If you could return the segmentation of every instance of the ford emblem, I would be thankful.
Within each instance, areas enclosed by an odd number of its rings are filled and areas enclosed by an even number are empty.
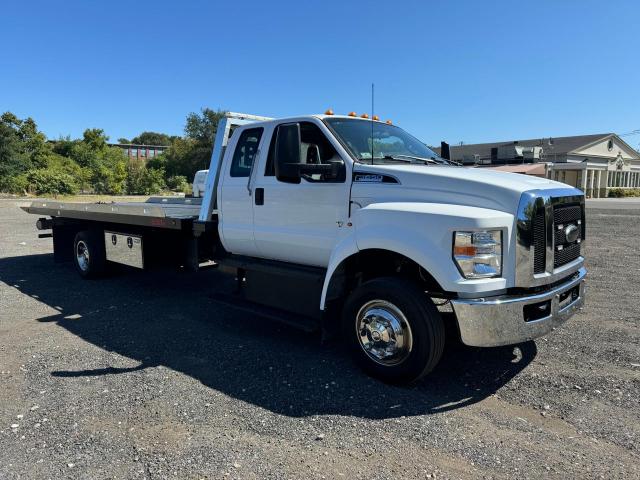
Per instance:
[[[572,243],[576,241],[577,240],[579,235],[579,231],[578,227],[574,224],[571,224],[566,227],[564,231],[566,240],[568,243]]]

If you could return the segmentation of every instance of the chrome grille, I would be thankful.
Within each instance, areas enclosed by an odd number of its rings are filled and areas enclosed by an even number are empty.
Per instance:
[[[567,206],[556,206],[554,209],[554,221],[555,225],[569,222],[573,222],[577,220],[581,220],[582,214],[582,209],[580,205],[571,205]]]
[[[556,268],[566,264],[576,259],[580,256],[580,244],[574,244],[555,252],[554,261],[554,268]]]
[[[546,230],[545,213],[544,209],[539,209],[534,218],[533,223],[533,242],[534,264],[534,273],[542,273],[545,271],[546,259],[546,243],[545,239],[546,235]]]
[[[578,258],[581,253],[581,246],[583,227],[582,209],[581,205],[559,205],[554,207],[553,218],[554,216],[554,268],[560,267]],[[578,238],[573,242],[568,242],[565,233],[565,228],[570,225],[575,225],[578,229]]]
[[[516,259],[515,286],[524,288],[537,287],[551,284],[575,272],[583,265],[575,259],[581,259],[581,248],[585,238],[584,203],[584,192],[574,188],[559,188],[557,189],[533,190],[524,192],[521,196],[517,211],[515,261]],[[575,234],[574,228],[565,233],[566,226],[572,223],[578,227],[580,242],[567,242],[566,233],[570,233],[572,238]],[[556,225],[563,225],[563,229],[558,229]]]

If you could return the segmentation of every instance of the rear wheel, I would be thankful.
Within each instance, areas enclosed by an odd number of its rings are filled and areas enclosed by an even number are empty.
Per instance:
[[[400,384],[414,382],[431,371],[439,362],[444,348],[445,334],[443,321],[435,305],[417,285],[405,279],[387,277],[372,280],[364,283],[351,293],[345,305],[343,321],[344,333],[353,358],[367,374],[387,382]]]
[[[76,234],[73,247],[74,249],[73,261],[77,271],[84,278],[96,278],[102,276],[106,269],[106,260],[104,242],[101,232],[95,231],[81,231]]]

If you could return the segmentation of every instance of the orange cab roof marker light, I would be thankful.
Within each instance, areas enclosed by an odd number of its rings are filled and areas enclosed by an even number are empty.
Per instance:
[[[361,118],[366,119],[370,118],[368,117],[370,116],[366,113],[363,113],[361,116]]]
[[[325,111],[325,115],[334,115],[334,113],[332,109],[330,108]]]
[[[356,117],[357,115],[357,113],[353,111],[349,113],[348,116],[352,117]]]
[[[373,115],[372,119],[375,121],[379,121],[379,116],[377,115]]]

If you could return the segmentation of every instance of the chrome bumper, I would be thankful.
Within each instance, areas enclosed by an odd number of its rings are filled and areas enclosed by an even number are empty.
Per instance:
[[[581,268],[577,273],[564,283],[546,292],[531,295],[517,296],[503,296],[474,299],[457,299],[451,301],[457,319],[463,344],[471,346],[485,347],[516,344],[542,336],[562,324],[584,305],[585,291],[584,281],[587,269]],[[527,316],[534,318],[527,321]]]

